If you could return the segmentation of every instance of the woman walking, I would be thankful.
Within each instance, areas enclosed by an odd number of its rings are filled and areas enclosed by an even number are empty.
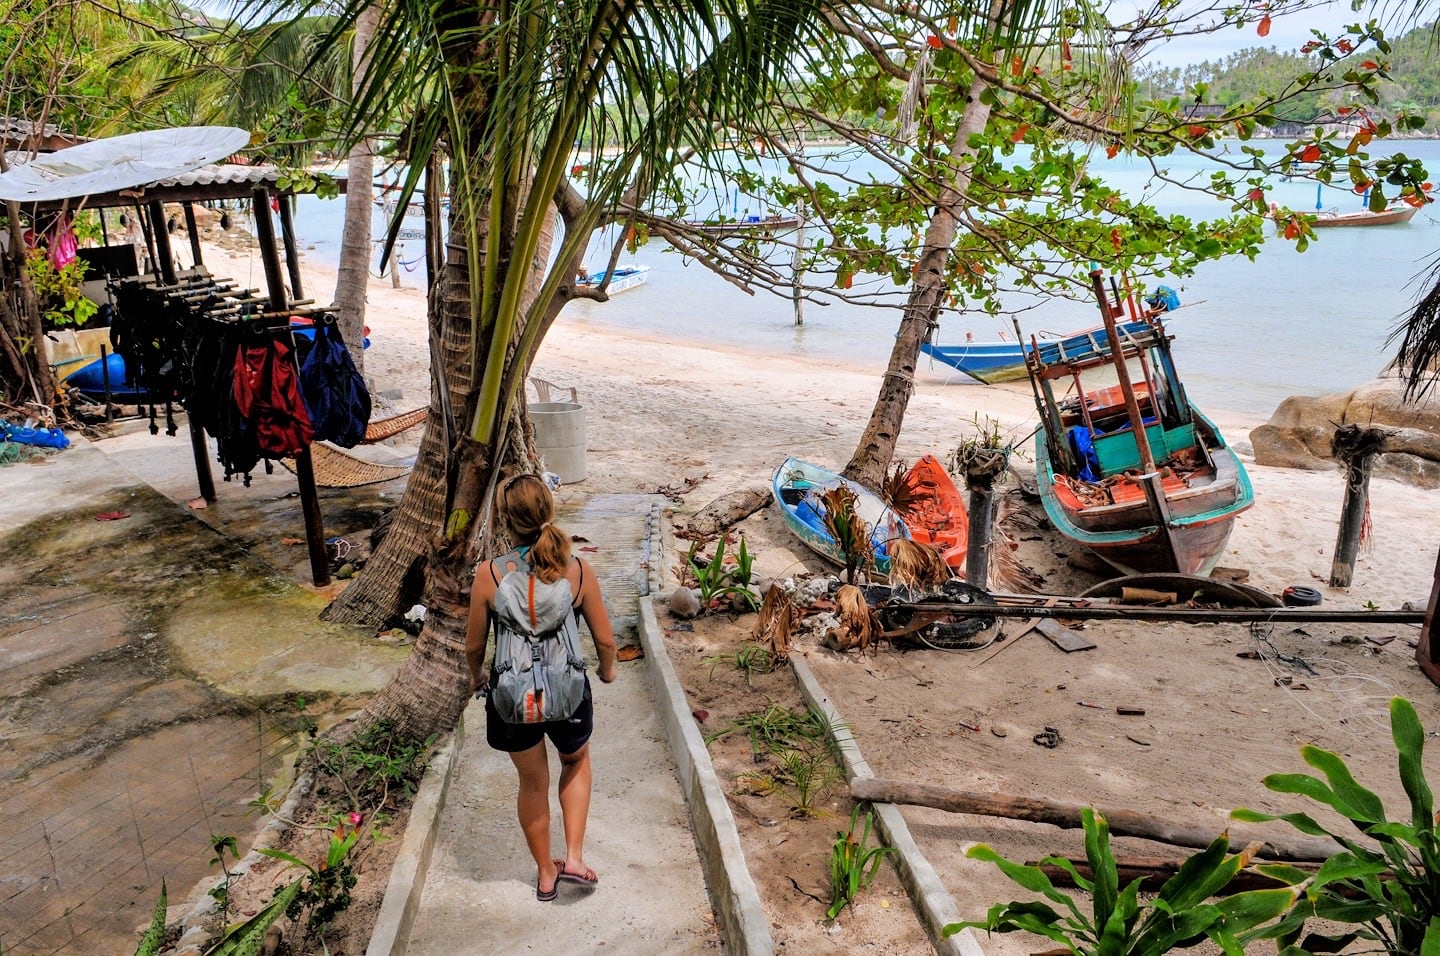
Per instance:
[[[597,676],[607,684],[615,679],[615,642],[595,571],[584,559],[571,555],[570,536],[554,525],[554,499],[543,480],[524,473],[504,481],[497,494],[497,514],[520,544],[516,551],[479,564],[474,578],[466,639],[466,654],[473,690],[486,698],[486,740],[492,748],[508,753],[519,774],[518,817],[537,869],[536,896],[542,903],[555,899],[560,880],[595,886],[599,877],[584,861],[583,846],[593,782],[588,742],[593,729],[592,696],[578,644],[577,610],[588,626],[599,658]],[[564,859],[552,857],[549,790],[550,768],[544,738],[548,736],[560,755],[561,769],[558,788],[566,847]],[[486,651],[492,620],[496,636],[494,660],[485,670]]]

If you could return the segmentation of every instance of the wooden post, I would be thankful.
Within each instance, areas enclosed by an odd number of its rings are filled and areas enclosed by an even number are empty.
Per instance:
[[[279,213],[282,241],[284,246],[286,263],[291,283],[291,292],[294,299],[304,298],[297,245],[294,232],[293,215],[290,205],[294,196],[280,196]]]
[[[792,295],[795,327],[803,326],[804,320],[803,295],[803,274],[801,266],[803,262],[806,213],[805,205],[802,201],[796,205],[796,227],[792,265]]]
[[[323,587],[331,583],[324,537],[323,522],[310,452],[308,448],[296,455],[296,474],[306,532],[307,544],[313,582],[316,587]],[[253,194],[254,216],[265,272],[271,312],[284,313],[289,307],[281,274],[281,266],[270,208],[270,194],[266,188],[257,188]]]
[[[1096,269],[1089,273],[1105,327],[1118,382],[1124,397],[1128,416],[1134,433],[1143,471],[1148,473],[1156,470],[1153,454],[1149,444],[1142,417],[1133,389],[1117,329],[1114,314],[1111,309],[1100,270]]]
[[[201,497],[208,503],[213,503],[218,499],[210,464],[208,444],[202,429],[196,421],[194,416],[187,414],[187,418],[195,463],[198,485]]]
[[[1440,661],[1436,661],[1440,654],[1440,635],[1435,629],[1437,606],[1440,602],[1440,553],[1437,553],[1437,562],[1433,578],[1432,587],[1419,640],[1416,649],[1416,661],[1423,673],[1436,685],[1440,687]]]
[[[1329,583],[1333,587],[1349,587],[1353,581],[1354,564],[1359,551],[1364,521],[1368,508],[1368,492],[1375,456],[1382,448],[1386,433],[1379,429],[1361,429],[1357,426],[1349,425],[1338,428],[1332,440],[1332,448],[1345,467],[1345,492],[1336,546]]]
[[[969,492],[970,529],[966,563],[966,582],[983,590],[987,585],[990,548],[993,532],[994,499],[993,492],[994,482],[1008,470],[1008,454],[1001,448],[962,446],[957,452],[962,461],[966,486]]]
[[[183,208],[193,260],[193,265],[197,267],[203,265],[203,257],[196,219],[192,201],[184,201]]]
[[[1141,485],[1152,513],[1156,519],[1158,529],[1169,557],[1171,566],[1178,572],[1184,574],[1200,573],[1197,568],[1180,567],[1180,556],[1176,549],[1171,524],[1171,516],[1165,495],[1162,476],[1157,472],[1152,471],[1136,479]]]
[[[174,285],[177,281],[177,274],[162,204],[159,200],[153,200],[148,203],[150,232],[153,236],[158,267],[162,278],[167,285]]]
[[[969,533],[966,560],[966,582],[983,590],[987,585],[994,504],[992,487],[988,484],[983,487],[976,485],[969,486]]]

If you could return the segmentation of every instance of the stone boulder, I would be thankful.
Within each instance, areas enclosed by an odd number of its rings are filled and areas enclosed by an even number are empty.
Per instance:
[[[1331,454],[1331,439],[1338,426],[1378,427],[1392,433],[1400,449],[1376,456],[1374,473],[1425,488],[1440,488],[1440,395],[1433,394],[1417,402],[1404,401],[1404,380],[1394,369],[1346,393],[1317,396],[1293,396],[1282,402],[1268,422],[1249,433],[1257,465],[1317,470],[1340,467]]]

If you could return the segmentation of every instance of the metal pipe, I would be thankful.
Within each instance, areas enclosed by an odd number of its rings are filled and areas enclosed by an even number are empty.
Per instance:
[[[1132,607],[1109,604],[1085,607],[1069,606],[963,604],[934,601],[927,601],[918,604],[900,605],[922,610],[948,610],[981,617],[1003,618],[1018,617],[1103,620],[1121,620],[1196,623],[1247,623],[1254,622],[1422,624],[1426,615],[1420,611],[1346,609],[1324,610],[1309,608],[1250,608],[1216,609]]]

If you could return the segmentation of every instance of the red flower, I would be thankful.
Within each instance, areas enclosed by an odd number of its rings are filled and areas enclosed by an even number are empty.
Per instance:
[[[364,820],[363,814],[357,811],[351,811],[348,816],[349,821],[352,826],[359,826]]]
[[[1300,234],[1300,228],[1298,222],[1293,218],[1288,221],[1284,231],[1284,238],[1289,239],[1296,239]]]
[[[927,42],[930,48],[935,49],[939,49],[943,48],[943,41],[941,37],[932,34],[928,37]]]
[[[1299,157],[1302,162],[1313,162],[1318,160],[1322,154],[1319,146],[1313,143],[1306,146],[1302,151]]]

